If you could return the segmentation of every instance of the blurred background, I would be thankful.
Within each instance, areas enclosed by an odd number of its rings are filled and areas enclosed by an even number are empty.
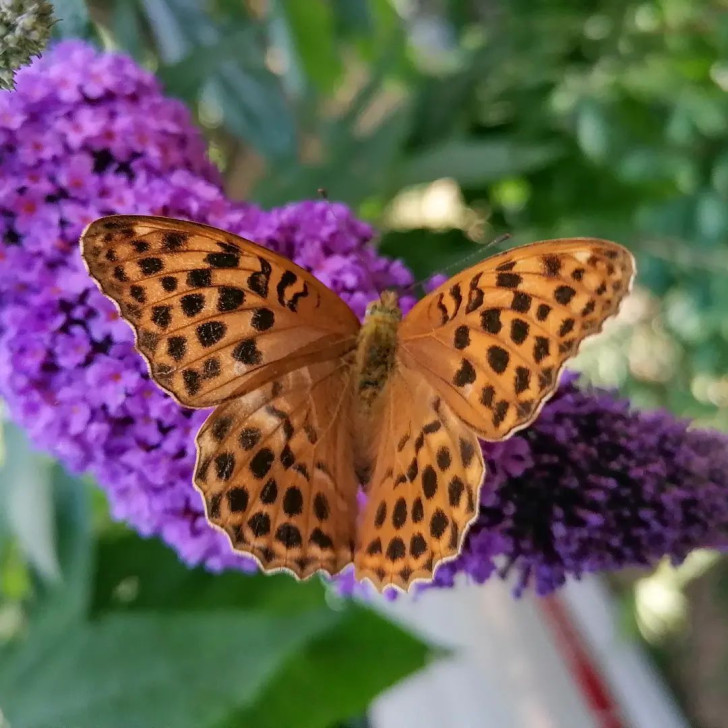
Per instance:
[[[314,196],[320,187],[378,228],[380,250],[403,258],[419,278],[464,265],[465,258],[504,232],[515,244],[556,236],[586,235],[612,239],[628,245],[638,257],[638,286],[609,332],[584,349],[575,365],[594,383],[618,388],[640,408],[664,407],[701,425],[728,430],[728,8],[720,0],[93,0],[56,1],[57,36],[88,38],[107,48],[122,50],[156,73],[168,93],[185,101],[196,115],[231,196],[269,207]],[[21,434],[7,425],[0,487],[0,641],[24,629],[31,635],[11,669],[0,669],[0,696],[12,693],[27,726],[54,726],[53,699],[66,706],[67,726],[227,726],[310,726],[316,728],[430,725],[407,702],[373,703],[377,695],[423,666],[443,660],[442,645],[458,649],[442,628],[455,609],[471,609],[474,633],[486,649],[495,614],[508,614],[508,586],[471,587],[457,607],[437,600],[375,608],[346,604],[317,584],[296,585],[285,577],[214,576],[184,569],[164,547],[132,535],[107,517],[103,496],[89,483],[79,488],[56,466],[29,452]],[[728,727],[728,561],[700,552],[677,569],[662,564],[652,573],[619,573],[595,587],[613,610],[613,641],[632,646],[660,671],[649,679],[668,687],[675,713],[699,728]],[[557,661],[552,623],[534,597],[525,597],[512,613],[543,636],[512,648],[535,661],[534,645]],[[557,721],[546,707],[491,721],[485,704],[474,704],[473,726],[631,725],[636,723]],[[62,634],[63,620],[89,593],[95,614],[114,613],[102,633]],[[119,638],[129,629],[149,630],[151,686],[138,678],[139,655],[125,655]],[[80,663],[87,672],[62,695],[42,697],[49,671],[75,670]],[[136,690],[140,709],[122,718],[113,703]],[[209,664],[206,681],[185,677],[195,659]],[[111,653],[116,665],[113,681],[101,679]],[[72,655],[85,644],[95,645],[78,663]],[[240,643],[226,644],[228,629]],[[25,606],[32,593],[36,612]]]

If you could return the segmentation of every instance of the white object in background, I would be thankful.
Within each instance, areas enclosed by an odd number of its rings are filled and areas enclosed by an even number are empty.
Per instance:
[[[572,583],[561,592],[562,599],[570,614],[573,624],[589,647],[595,664],[610,687],[614,698],[620,707],[626,726],[637,728],[690,728],[690,724],[683,715],[672,694],[655,669],[648,657],[638,644],[623,635],[619,629],[616,606],[607,588],[601,579],[594,577]]]
[[[609,597],[597,579],[587,579],[585,583],[567,586],[558,596],[545,600],[529,595],[515,601],[507,584],[493,581],[482,587],[460,585],[454,589],[432,590],[416,598],[406,597],[380,606],[393,619],[454,654],[438,660],[378,697],[368,712],[372,728],[634,728],[688,728],[670,696],[637,647],[625,641],[617,631]]]

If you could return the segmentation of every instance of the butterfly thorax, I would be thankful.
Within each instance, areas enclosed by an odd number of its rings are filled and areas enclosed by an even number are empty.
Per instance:
[[[402,314],[399,308],[396,294],[390,291],[386,291],[381,294],[380,300],[370,303],[367,309],[365,320],[358,335],[356,358],[356,383],[358,400],[364,414],[369,413],[384,388],[391,373],[394,369],[397,345],[397,330],[402,318]]]

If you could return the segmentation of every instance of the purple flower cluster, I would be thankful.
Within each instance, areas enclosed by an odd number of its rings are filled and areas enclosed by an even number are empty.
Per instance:
[[[353,218],[345,206],[321,201],[296,203],[270,212],[226,200],[217,173],[206,159],[205,145],[183,104],[164,97],[155,78],[123,55],[99,53],[83,43],[64,42],[17,76],[17,91],[0,93],[0,390],[14,420],[27,430],[36,445],[60,459],[70,470],[91,472],[108,495],[113,517],[127,522],[144,535],[161,535],[189,564],[204,563],[208,568],[247,567],[251,563],[230,551],[228,538],[206,524],[200,497],[191,485],[196,431],[208,413],[184,410],[149,380],[143,360],[134,349],[132,331],[87,275],[79,253],[78,239],[84,225],[101,216],[116,213],[155,214],[201,221],[242,234],[295,260],[340,294],[359,315],[382,288],[411,284],[411,273],[398,262],[384,259],[366,244],[372,236],[371,228]]]
[[[360,316],[380,289],[409,285],[412,276],[402,264],[385,259],[367,245],[373,232],[341,205],[307,201],[268,212],[226,200],[214,168],[206,161],[204,144],[183,106],[163,96],[155,79],[124,56],[98,53],[81,43],[63,43],[18,75],[17,91],[0,94],[0,390],[13,418],[28,431],[35,443],[76,472],[90,471],[109,496],[112,514],[146,535],[160,535],[186,562],[214,569],[250,567],[250,562],[230,552],[227,538],[207,525],[199,496],[191,485],[195,433],[207,413],[184,410],[150,381],[127,326],[85,273],[76,242],[85,223],[111,213],[156,214],[198,220],[245,235],[295,260],[340,294]],[[652,562],[666,554],[679,561],[695,546],[725,546],[728,517],[728,443],[722,435],[691,430],[667,414],[644,415],[603,393],[582,393],[568,380],[534,426],[505,443],[485,446],[489,469],[481,511],[459,558],[438,569],[435,585],[448,586],[460,571],[480,583],[509,565],[520,572],[520,586],[530,581],[543,593],[584,572]]]
[[[516,594],[530,584],[543,595],[563,585],[568,577],[629,566],[649,566],[666,555],[678,564],[696,547],[728,547],[728,437],[712,431],[693,430],[666,412],[642,413],[632,410],[627,401],[615,399],[606,391],[580,392],[572,375],[567,375],[555,397],[548,403],[535,424],[504,443],[484,445],[491,486],[483,491],[480,513],[458,558],[436,571],[435,586],[450,586],[458,572],[464,572],[480,584],[494,573],[517,572]]]

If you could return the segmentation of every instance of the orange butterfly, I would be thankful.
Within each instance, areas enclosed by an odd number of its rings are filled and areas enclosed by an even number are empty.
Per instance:
[[[417,580],[430,580],[437,565],[456,556],[476,514],[484,464],[477,438],[499,441],[530,424],[556,387],[562,367],[584,338],[599,331],[629,291],[634,273],[634,259],[624,247],[600,239],[576,238],[540,242],[496,255],[456,275],[416,304],[404,320],[391,290],[369,305],[363,325],[337,295],[292,261],[230,233],[186,221],[144,216],[111,216],[95,221],[82,233],[82,252],[90,273],[136,331],[137,345],[157,383],[186,407],[216,407],[198,433],[194,482],[204,497],[208,521],[226,532],[234,549],[254,557],[265,572],[285,570],[302,579],[318,571],[334,575],[353,561],[358,579],[367,578],[380,590],[390,585],[404,589]],[[369,496],[361,514],[356,503],[360,482]]]

